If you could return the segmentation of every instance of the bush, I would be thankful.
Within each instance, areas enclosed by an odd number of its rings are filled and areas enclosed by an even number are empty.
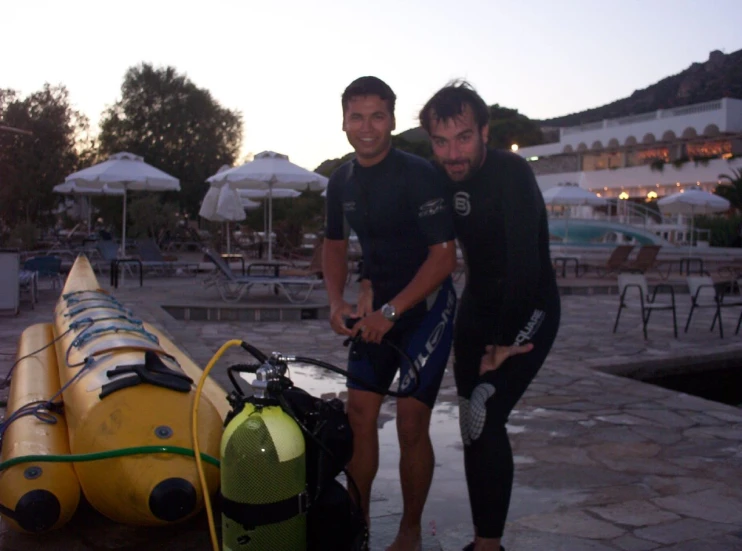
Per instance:
[[[707,229],[711,231],[710,240],[710,246],[727,247],[740,246],[738,239],[738,231],[737,229],[742,222],[742,216],[738,215],[733,217],[705,216],[697,216],[695,223],[696,229]]]
[[[32,222],[24,222],[17,225],[10,231],[7,245],[10,247],[26,251],[34,250],[38,241],[38,237],[36,227]]]

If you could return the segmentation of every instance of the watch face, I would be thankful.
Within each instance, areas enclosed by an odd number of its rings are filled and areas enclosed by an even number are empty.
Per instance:
[[[391,305],[387,304],[382,307],[382,313],[385,318],[390,321],[394,321],[396,317],[396,309]]]

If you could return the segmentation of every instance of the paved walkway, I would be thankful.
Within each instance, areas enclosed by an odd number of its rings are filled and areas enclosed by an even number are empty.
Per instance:
[[[742,550],[742,409],[619,376],[623,374],[646,376],[690,369],[702,369],[719,362],[742,364],[742,335],[732,335],[740,311],[725,312],[726,339],[708,331],[712,313],[701,311],[687,335],[681,331],[690,305],[688,294],[677,295],[681,336],[674,340],[668,313],[656,312],[649,326],[649,340],[643,340],[638,313],[627,312],[615,336],[612,327],[618,302],[614,289],[603,281],[564,280],[563,316],[559,337],[546,364],[510,418],[509,429],[515,454],[516,478],[504,544],[509,551],[543,550],[566,551],[727,551]],[[141,289],[130,279],[113,293],[141,317],[163,329],[200,365],[204,365],[223,342],[237,336],[268,352],[277,351],[314,357],[343,366],[346,353],[341,338],[331,333],[325,320],[267,323],[179,321],[169,316],[161,306],[191,300],[219,305],[215,289],[203,290],[194,278],[180,277],[169,279],[147,279]],[[425,551],[460,550],[471,538],[453,381],[449,368],[433,417],[432,432],[436,454],[436,473],[424,516]],[[74,520],[63,530],[40,539],[20,536],[0,526],[0,549],[8,551],[97,550],[209,549],[204,518],[174,528],[150,530],[116,526],[83,506]],[[387,401],[380,422],[381,462],[372,502],[372,549],[383,550],[393,538],[401,511],[397,469],[398,457],[393,401]],[[31,323],[50,321],[56,294],[44,289],[34,311],[24,304],[20,316],[0,318],[0,375],[6,373],[13,360],[20,332]],[[296,384],[314,393],[342,393],[344,387],[339,377],[308,366],[294,366],[290,373]],[[230,351],[220,365],[245,361],[243,354]],[[272,296],[253,297],[257,304],[275,302]],[[214,376],[227,389],[228,381],[222,370]],[[320,305],[327,301],[323,290],[312,296]]]

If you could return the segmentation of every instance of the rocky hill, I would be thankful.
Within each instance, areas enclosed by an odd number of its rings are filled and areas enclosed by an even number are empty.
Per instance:
[[[728,54],[716,50],[711,52],[707,61],[702,63],[693,63],[688,69],[635,92],[629,97],[617,100],[609,104],[580,112],[535,122],[542,128],[544,142],[558,140],[558,127],[579,125],[609,119],[715,100],[723,97],[742,98],[742,50]],[[422,128],[417,127],[399,133],[396,138],[409,144],[427,143],[428,137]],[[315,171],[325,174],[331,173],[333,169],[353,155],[349,154],[340,159],[324,161]]]
[[[568,115],[540,121],[541,125],[549,127],[572,126],[647,112],[715,100],[723,97],[742,98],[742,50],[728,54],[717,50],[711,52],[707,61],[703,63],[694,63],[687,69],[675,75],[665,78],[646,88],[636,91],[630,96],[603,106]]]

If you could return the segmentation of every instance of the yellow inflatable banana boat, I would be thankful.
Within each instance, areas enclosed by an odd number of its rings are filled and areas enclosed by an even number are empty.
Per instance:
[[[74,263],[56,307],[54,321],[57,356],[72,454],[93,454],[129,448],[160,446],[193,449],[190,424],[196,383],[201,371],[165,337],[138,319],[112,296],[101,290],[88,260],[81,255]],[[202,509],[203,499],[194,457],[169,453],[152,453],[151,447],[145,454],[130,450],[131,455],[74,463],[75,469],[85,497],[101,513],[115,521],[135,525],[160,525],[185,520]],[[218,459],[222,425],[220,410],[227,408],[225,404],[215,405],[218,387],[213,383],[201,397],[199,405],[199,444],[201,452]],[[205,465],[208,488],[218,488],[219,473],[215,466]]]
[[[14,370],[8,399],[6,420],[13,419],[3,436],[2,452],[0,458],[3,463],[23,456],[63,456],[69,454],[68,432],[64,416],[55,408],[38,408],[61,390],[54,347],[49,345],[53,339],[52,324],[39,324],[28,327],[22,334],[18,349],[18,359],[30,356],[19,361]],[[76,511],[80,497],[80,488],[72,463],[35,461],[16,464],[0,472],[0,504],[4,519],[16,530],[34,533],[39,533],[58,528],[67,523]],[[60,397],[53,400],[55,404],[61,402]],[[25,411],[32,414],[19,415]]]

